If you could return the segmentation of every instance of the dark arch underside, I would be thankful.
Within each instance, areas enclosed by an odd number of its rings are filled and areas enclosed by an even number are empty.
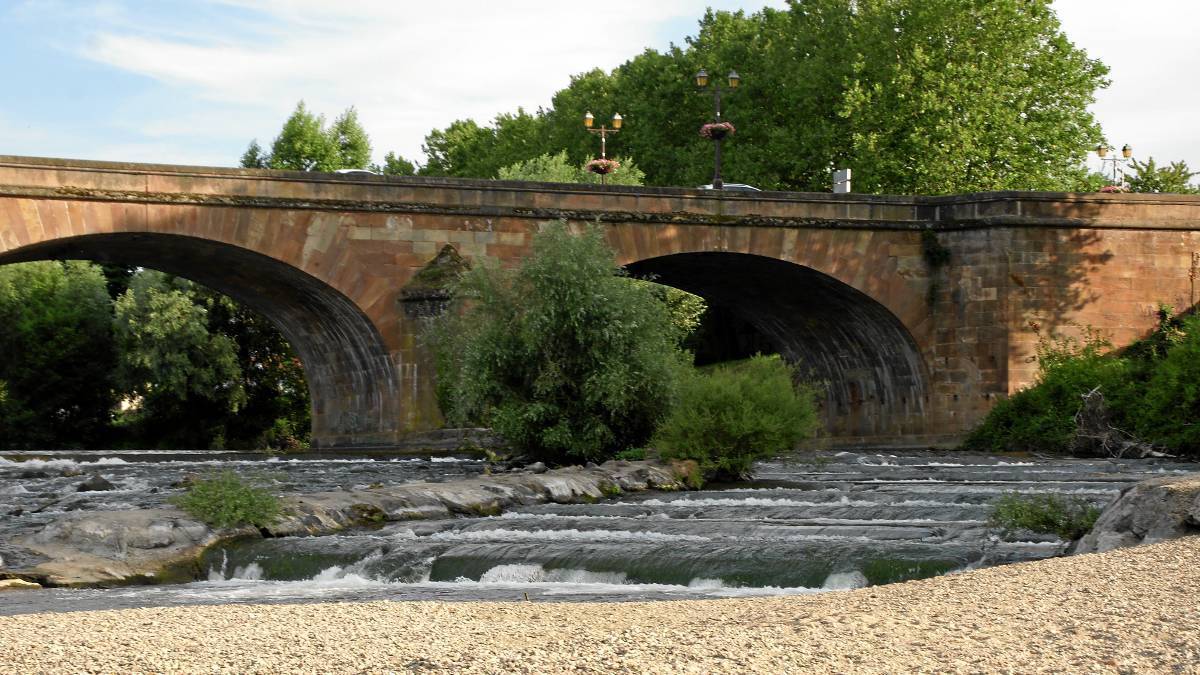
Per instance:
[[[25,247],[0,256],[0,264],[50,259],[78,259],[152,268],[187,278],[234,298],[271,320],[298,353],[303,363],[313,405],[313,439],[316,446],[367,445],[392,441],[400,419],[398,379],[378,330],[352,301],[325,283],[286,263],[242,248],[200,238],[153,233],[114,233],[61,239]]]
[[[885,439],[924,434],[928,390],[920,353],[908,330],[887,308],[851,286],[810,268],[771,258],[745,254],[712,252],[676,254],[643,260],[625,266],[631,274],[691,292],[755,327],[789,361],[797,364],[803,376],[827,386],[823,408],[829,432],[839,441]]]

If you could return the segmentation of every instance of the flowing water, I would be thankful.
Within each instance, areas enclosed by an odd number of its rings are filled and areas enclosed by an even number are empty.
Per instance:
[[[814,593],[886,583],[1063,554],[1067,545],[1053,536],[1018,533],[1003,536],[986,524],[991,502],[1007,492],[1067,494],[1103,507],[1126,485],[1146,478],[1195,471],[1194,465],[1166,460],[1089,460],[1004,457],[957,453],[832,453],[757,464],[754,482],[690,492],[629,494],[594,504],[530,506],[497,516],[404,522],[331,536],[244,541],[210,551],[203,560],[208,579],[183,585],[111,589],[10,592],[0,596],[0,614],[163,605],[385,599],[494,600],[646,600]],[[451,480],[483,472],[484,462],[467,458],[304,456],[281,459],[234,453],[56,453],[5,454],[0,463],[0,543],[73,510],[143,507],[161,504],[186,475],[223,467],[261,472],[282,491],[310,491],[384,483]],[[118,489],[107,492],[72,492],[90,473],[100,473]]]

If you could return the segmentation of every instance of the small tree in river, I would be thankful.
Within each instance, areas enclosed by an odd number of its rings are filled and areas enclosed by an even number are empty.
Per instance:
[[[676,334],[663,303],[643,285],[628,284],[598,229],[590,228],[576,235],[562,222],[551,224],[533,239],[533,253],[515,271],[479,264],[456,285],[456,296],[469,300],[463,313],[445,315],[430,331],[437,358],[439,397],[450,422],[489,425],[517,451],[553,462],[604,460],[623,450],[643,444],[672,407],[677,373],[686,358],[678,351]]]

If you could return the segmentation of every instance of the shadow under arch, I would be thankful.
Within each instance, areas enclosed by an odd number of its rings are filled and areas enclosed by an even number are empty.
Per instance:
[[[322,447],[386,444],[394,441],[400,418],[398,378],[378,329],[349,298],[322,281],[282,261],[239,247],[202,238],[154,233],[115,233],[77,236],[27,246],[0,255],[0,264],[47,260],[74,259],[148,267],[195,281],[243,303],[271,321],[297,352],[303,365],[312,403],[313,446]]]
[[[787,361],[797,364],[803,377],[825,384],[825,396],[822,407],[828,431],[835,444],[890,442],[927,435],[928,376],[920,351],[910,332],[891,311],[862,292],[833,277],[798,264],[751,254],[720,252],[677,253],[628,263],[625,267],[634,276],[646,278],[696,294],[756,328]]]

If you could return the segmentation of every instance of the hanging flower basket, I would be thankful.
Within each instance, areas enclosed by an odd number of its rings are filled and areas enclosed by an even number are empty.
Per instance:
[[[733,124],[729,122],[720,122],[716,123],[708,123],[702,126],[699,132],[702,137],[713,140],[719,140],[727,136],[733,135],[736,130]]]
[[[1099,192],[1104,193],[1125,193],[1129,191],[1128,189],[1123,186],[1119,185],[1107,185],[1100,188]]]
[[[620,165],[616,160],[600,158],[589,161],[584,168],[588,171],[600,175],[604,175],[612,173],[618,169]]]

